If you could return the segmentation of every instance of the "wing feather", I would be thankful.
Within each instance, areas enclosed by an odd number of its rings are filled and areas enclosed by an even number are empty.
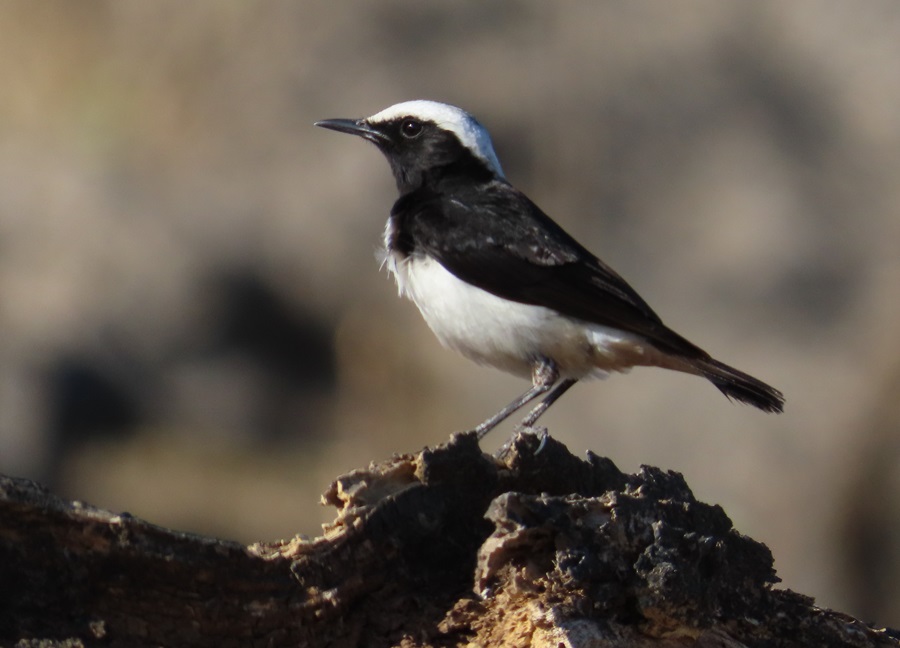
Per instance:
[[[399,223],[397,231],[409,253],[425,253],[433,257],[458,278],[500,297],[522,303],[547,307],[570,317],[640,335],[665,352],[694,359],[708,359],[706,353],[664,325],[659,317],[624,279],[581,245],[524,195],[506,182],[497,181],[480,188],[477,195],[467,195],[467,187],[458,187],[451,194],[422,189],[402,197],[395,206],[391,216]]]

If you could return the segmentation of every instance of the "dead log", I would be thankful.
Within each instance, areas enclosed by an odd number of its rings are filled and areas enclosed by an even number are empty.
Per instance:
[[[536,455],[538,438],[520,434],[501,460],[482,454],[473,435],[455,435],[448,444],[413,455],[401,455],[336,479],[323,498],[339,512],[322,537],[248,546],[168,530],[125,514],[120,515],[60,499],[29,480],[0,477],[0,644],[19,646],[171,646],[368,646],[570,646],[699,647],[900,646],[900,634],[815,606],[810,598],[779,588],[768,548],[737,532],[722,508],[696,501],[681,475],[645,466],[635,475],[622,474],[610,461],[591,454],[579,460],[553,439]]]

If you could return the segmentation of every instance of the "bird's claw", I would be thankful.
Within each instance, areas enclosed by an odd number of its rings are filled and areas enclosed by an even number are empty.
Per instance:
[[[550,436],[548,428],[542,426],[520,425],[515,427],[515,432],[510,441],[520,434],[529,434],[539,438],[539,443],[533,454],[536,456],[541,453],[544,449]]]

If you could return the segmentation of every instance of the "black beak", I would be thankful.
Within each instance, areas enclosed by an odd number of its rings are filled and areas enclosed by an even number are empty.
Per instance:
[[[317,126],[340,132],[356,135],[368,140],[376,144],[387,144],[391,142],[388,136],[376,129],[371,127],[364,119],[355,120],[349,119],[327,119],[315,122],[315,126]]]

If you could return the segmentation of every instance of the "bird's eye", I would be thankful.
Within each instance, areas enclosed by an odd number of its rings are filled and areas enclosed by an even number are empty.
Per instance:
[[[417,138],[422,133],[423,129],[422,123],[414,119],[404,119],[400,126],[400,130],[403,136],[409,139]]]

